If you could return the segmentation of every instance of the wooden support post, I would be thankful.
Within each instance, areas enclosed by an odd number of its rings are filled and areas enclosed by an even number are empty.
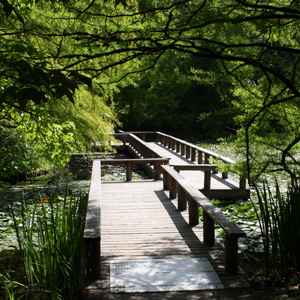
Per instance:
[[[186,158],[189,159],[191,154],[191,150],[190,146],[186,145]]]
[[[206,245],[210,245],[210,246],[215,244],[215,238],[214,223],[213,219],[203,210],[203,230],[204,244]]]
[[[240,177],[239,188],[242,189],[246,189],[246,179],[244,177]]]
[[[206,164],[210,164],[210,155],[206,153],[205,152],[204,159],[205,157],[204,162]]]
[[[226,234],[225,245],[225,270],[226,274],[231,275],[236,275],[238,272],[238,236],[236,235],[232,235]]]
[[[179,153],[180,151],[180,142],[178,141],[176,141],[176,152]]]
[[[187,195],[184,189],[179,185],[178,188],[178,210],[183,211],[187,209]]]
[[[196,152],[195,148],[192,148],[191,151],[191,160],[193,163],[196,159]]]
[[[163,170],[163,190],[169,190],[169,175],[167,171]]]
[[[209,170],[205,171],[204,172],[204,189],[205,189],[209,190],[211,186],[211,171]]]
[[[189,196],[188,195],[189,211],[189,224],[192,225],[198,225],[199,223],[199,216],[198,203],[195,201]]]
[[[218,174],[218,172],[217,168],[212,171],[214,175],[215,174]],[[213,161],[213,163],[214,163],[214,162]]]
[[[146,134],[144,132],[142,135],[142,140],[145,141],[146,141]]]
[[[101,276],[100,251],[100,237],[98,238],[88,238],[84,239],[85,241],[85,249],[87,258],[86,267],[86,275],[88,279],[99,279]]]
[[[185,154],[185,145],[181,143],[181,156],[184,156]]]
[[[176,194],[177,184],[175,179],[171,176],[169,176],[169,197],[170,199],[174,199],[176,198]]]
[[[133,164],[131,162],[127,162],[126,167],[126,181],[131,181],[132,179],[132,170]]]
[[[203,155],[202,151],[198,150],[198,164],[203,164]]]
[[[170,146],[170,140],[171,142],[170,137],[167,137],[167,142],[166,146],[169,150]]]
[[[161,162],[157,161],[155,162],[154,162],[155,178],[155,180],[160,180],[162,171],[161,170]]]
[[[228,173],[226,172],[222,172],[222,179],[228,179]]]
[[[172,139],[172,150],[174,151],[175,150],[176,142],[176,141]]]

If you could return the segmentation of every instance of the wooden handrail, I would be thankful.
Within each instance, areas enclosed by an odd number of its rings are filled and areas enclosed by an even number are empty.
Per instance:
[[[157,135],[167,137],[169,141],[172,140],[177,142],[181,144],[189,147],[192,149],[193,149],[203,152],[201,153],[205,153],[214,158],[216,158],[226,163],[235,163],[235,161],[231,159],[217,154],[209,150],[202,148],[183,140],[177,138],[160,132],[156,132]],[[166,140],[163,140],[164,145],[167,146]]]
[[[197,225],[199,222],[198,208],[202,206],[203,212],[203,226],[204,244],[208,245],[212,245],[215,243],[214,222],[224,229],[226,235],[225,248],[225,271],[229,274],[237,274],[238,270],[238,238],[245,236],[247,234],[228,218],[224,215],[222,211],[218,208],[201,193],[198,189],[193,186],[176,171],[170,166],[164,165],[162,167],[163,171],[164,189],[168,189],[170,192],[170,198],[175,198],[178,193],[178,209],[182,210],[186,209],[186,203],[188,200],[189,206],[189,225]]]
[[[221,161],[225,163],[235,164],[235,161],[231,159],[221,155],[219,155],[211,151],[197,146],[186,141],[180,139],[160,132],[148,131],[133,131],[129,133],[125,132],[114,134],[116,136],[121,136],[124,144],[126,145],[127,137],[131,135],[145,144],[144,141],[133,135],[132,133],[140,134],[140,135],[144,136],[148,134],[156,135],[156,142],[160,142],[162,145],[167,147],[188,158],[192,161],[196,161],[196,152],[198,159],[198,164],[210,164],[212,163],[211,159],[216,159]],[[245,190],[246,188],[246,178],[240,175],[239,188]],[[226,172],[222,172],[222,178],[224,179],[228,178],[228,174]],[[153,152],[150,148],[149,152]],[[146,144],[144,146],[149,148]],[[152,153],[153,157],[156,155]]]
[[[132,179],[132,168],[133,164],[152,164],[154,165],[155,175],[155,179],[157,180],[161,179],[162,170],[161,169],[161,165],[164,164],[169,164],[169,158],[155,158],[137,159],[133,159],[129,158],[131,159],[117,159],[105,160],[101,160],[101,164],[104,165],[108,165],[125,164],[126,166],[126,181],[131,181]]]
[[[176,152],[180,152],[182,156],[186,156],[186,158],[191,158],[191,162],[196,160],[196,153],[198,153],[198,164],[212,164],[211,158],[219,160],[225,163],[235,164],[235,161],[231,159],[217,154],[213,152],[203,148],[197,146],[185,141],[169,135],[160,132],[156,132],[157,136],[156,141],[161,143],[162,145],[172,149],[172,145],[176,144]],[[241,175],[239,185],[240,189],[246,189],[246,179]],[[223,171],[222,176],[223,180],[224,179],[228,178],[228,174]]]
[[[87,261],[86,266],[87,274],[87,278],[92,279],[96,279],[100,278],[101,274],[100,257],[100,250],[101,234],[100,221],[101,215],[100,210],[101,188],[101,164],[100,160],[94,160],[93,163],[91,180],[89,192],[87,209],[85,221],[84,233],[83,237],[85,242],[86,250]]]
[[[209,190],[211,186],[211,171],[215,171],[217,168],[217,166],[212,164],[202,164],[198,165],[174,165],[173,168],[177,171],[179,172],[183,170],[193,170],[204,171],[204,189]]]

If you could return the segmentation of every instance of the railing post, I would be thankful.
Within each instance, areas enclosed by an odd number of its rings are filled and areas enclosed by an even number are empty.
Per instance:
[[[167,144],[168,149],[171,149],[172,147],[172,141],[171,137],[168,137],[168,146]]]
[[[192,225],[198,225],[199,223],[199,212],[198,205],[191,196],[188,196],[189,210],[189,224]]]
[[[234,275],[238,273],[238,236],[236,235],[232,235],[226,234],[225,243],[225,272],[230,275]]]
[[[176,140],[172,139],[172,149],[174,152],[175,148],[175,141]]]
[[[211,186],[211,172],[210,170],[206,170],[205,172],[204,170],[204,189],[205,189],[209,190]]]
[[[87,265],[86,271],[86,275],[88,279],[99,279],[101,276],[101,271],[100,258],[101,254],[100,243],[100,236],[97,238],[91,238],[85,239],[85,250],[87,254],[87,258],[86,267]]]
[[[240,189],[246,189],[246,178],[242,177],[240,177],[239,186]]]
[[[186,210],[187,206],[187,195],[184,189],[179,185],[178,186],[178,210],[182,211]]]
[[[127,162],[126,165],[126,181],[131,181],[132,179],[132,170],[133,164],[131,162]]]
[[[160,180],[161,174],[161,166],[162,162],[157,161],[155,162],[154,163],[155,179],[156,180]]]
[[[185,154],[185,146],[182,142],[181,144],[181,156],[184,156]]]
[[[205,164],[209,164],[211,162],[209,161],[210,155],[206,153],[205,152],[204,158],[204,162]]]
[[[178,141],[176,141],[176,153],[179,153],[180,151],[180,142]]]
[[[202,151],[198,150],[198,164],[202,164],[203,162],[203,156],[202,158],[203,154]]]
[[[177,184],[175,179],[171,176],[169,176],[169,197],[170,199],[174,199],[176,198],[176,194]]]
[[[191,160],[193,163],[196,159],[196,152],[195,148],[192,148],[191,151]]]
[[[163,169],[163,190],[169,190],[169,176],[168,172]]]
[[[228,179],[228,173],[226,172],[222,172],[222,179]]]
[[[186,158],[189,159],[190,157],[190,152],[191,154],[190,150],[191,150],[190,146],[186,145]]]
[[[206,245],[210,245],[210,246],[215,244],[215,238],[214,223],[213,219],[203,210],[203,232],[204,244]]]

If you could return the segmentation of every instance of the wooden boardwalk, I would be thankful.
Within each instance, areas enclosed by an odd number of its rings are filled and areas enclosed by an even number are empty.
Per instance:
[[[207,258],[217,273],[225,289],[234,290],[248,288],[249,284],[241,272],[236,275],[225,275],[225,258],[224,249],[218,244],[211,246],[203,245],[203,226],[202,222],[195,226],[189,225],[188,210],[181,212],[177,209],[177,199],[169,200],[169,191],[163,190],[163,180],[150,180],[101,182],[101,200],[100,204],[101,214],[101,279],[90,281],[86,288],[86,299],[124,299],[110,293],[110,262],[118,260],[129,260],[167,258]],[[148,147],[152,149],[163,157],[170,158],[170,165],[194,164],[194,162],[156,143],[147,143]],[[213,174],[211,183],[212,189],[238,189],[238,184],[233,181],[224,180],[220,174]],[[203,188],[204,175],[202,171],[181,171],[180,174],[189,180],[198,189]],[[225,298],[228,299],[240,299],[236,298]],[[137,299],[147,299],[142,297]],[[208,299],[218,299],[218,297]]]

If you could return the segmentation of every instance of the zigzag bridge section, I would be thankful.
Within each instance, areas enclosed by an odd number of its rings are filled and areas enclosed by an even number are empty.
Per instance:
[[[177,291],[215,289],[229,289],[249,287],[238,265],[238,239],[245,236],[245,232],[224,215],[209,199],[245,199],[249,197],[249,189],[244,178],[234,179],[226,173],[219,172],[215,162],[218,160],[226,164],[234,164],[232,160],[174,137],[158,132],[123,132],[114,135],[121,141],[119,146],[127,150],[133,157],[128,159],[102,160],[94,159],[84,235],[88,257],[87,262],[87,276],[90,280],[87,290],[109,294],[116,293]],[[101,166],[107,164],[126,164],[126,181],[101,181]],[[141,165],[151,178],[144,180],[132,180],[132,167],[135,163]],[[226,234],[224,250],[215,240],[215,224],[222,228]],[[199,210],[203,211],[203,218],[199,219]]]

